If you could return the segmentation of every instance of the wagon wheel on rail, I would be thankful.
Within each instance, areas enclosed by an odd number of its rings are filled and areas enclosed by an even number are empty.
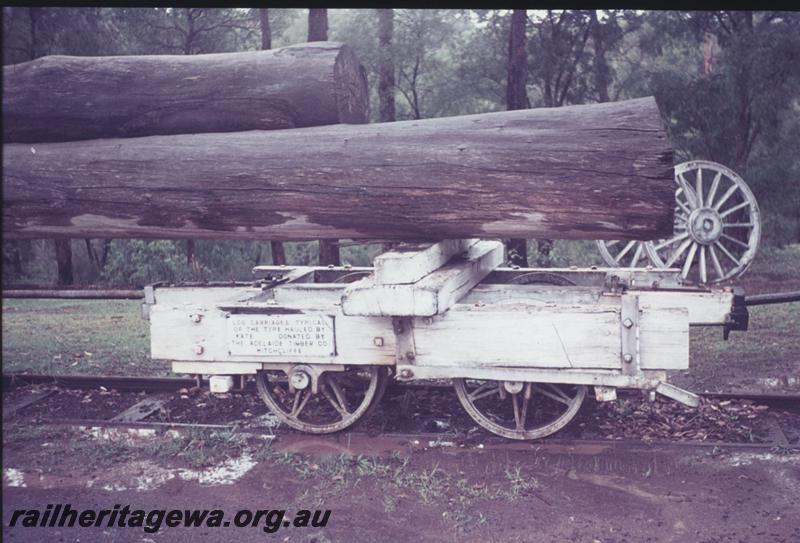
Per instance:
[[[316,434],[333,433],[349,427],[366,414],[378,403],[386,388],[387,376],[386,368],[378,366],[352,366],[343,371],[325,371],[318,378],[317,391],[313,390],[310,373],[297,365],[289,374],[281,370],[265,370],[257,373],[256,382],[258,393],[270,410],[282,422],[295,429]]]
[[[542,438],[561,429],[575,417],[586,395],[587,386],[581,385],[571,385],[547,383],[533,383],[468,379],[454,379],[455,391],[463,407],[477,424],[491,432],[507,438],[525,440]]]
[[[676,202],[680,210],[676,215],[676,226],[672,238],[646,243],[645,248],[650,258],[658,268],[680,267],[682,277],[688,281],[698,283],[714,283],[737,277],[746,271],[752,262],[757,250],[761,234],[760,212],[754,195],[741,177],[725,166],[710,161],[694,160],[676,166],[674,175],[681,191],[676,196]]]
[[[652,242],[633,240],[597,240],[596,244],[601,256],[608,266],[615,267],[639,268],[649,266],[659,267],[657,263],[651,259],[647,247]],[[686,219],[687,217],[680,202],[685,202],[682,189],[676,174],[675,179],[676,184],[675,195],[676,204],[675,211],[674,230],[685,228]]]

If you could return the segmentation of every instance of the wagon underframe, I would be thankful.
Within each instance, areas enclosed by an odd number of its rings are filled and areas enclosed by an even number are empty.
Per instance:
[[[171,360],[174,372],[213,375],[256,374],[259,390],[273,411],[294,427],[313,432],[334,431],[353,423],[380,397],[389,368],[398,380],[453,379],[462,404],[481,425],[498,434],[514,438],[542,437],[560,428],[573,417],[590,385],[599,400],[615,399],[617,387],[655,391],[692,406],[697,404],[697,396],[667,384],[667,371],[689,368],[689,326],[720,326],[726,331],[747,328],[747,315],[742,296],[730,288],[683,285],[679,270],[596,268],[501,268],[502,246],[498,241],[451,240],[444,242],[406,247],[378,256],[374,268],[258,266],[254,270],[260,279],[255,283],[223,286],[148,286],[145,307],[151,322],[152,358]],[[317,423],[300,420],[302,411],[318,398],[329,408],[329,420]],[[541,398],[561,409],[555,417],[545,416],[532,398]],[[527,422],[534,412],[546,419],[542,424]],[[504,408],[482,407],[481,402],[503,402]]]

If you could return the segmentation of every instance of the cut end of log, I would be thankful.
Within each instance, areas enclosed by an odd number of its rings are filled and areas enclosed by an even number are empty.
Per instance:
[[[366,70],[356,57],[353,51],[345,45],[340,48],[334,68],[335,96],[340,123],[349,124],[363,124],[368,122],[369,116],[369,104],[368,83]]]

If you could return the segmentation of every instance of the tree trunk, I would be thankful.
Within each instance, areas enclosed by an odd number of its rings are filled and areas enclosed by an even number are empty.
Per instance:
[[[284,265],[287,263],[285,254],[285,250],[282,242],[276,241],[271,241],[270,244],[273,265]]]
[[[327,9],[321,8],[309,8],[308,27],[308,41],[311,42],[328,40],[328,28]]]
[[[609,98],[608,87],[610,83],[610,70],[605,55],[605,50],[606,46],[602,26],[599,21],[595,10],[590,10],[592,38],[594,49],[594,57],[593,61],[594,69],[594,82],[599,102],[608,102]]]
[[[70,285],[74,284],[72,261],[71,243],[70,239],[54,239],[57,265],[57,285]]]
[[[319,240],[319,265],[328,266],[326,265],[340,266],[341,264],[338,240]]]
[[[38,23],[40,13],[43,8],[33,7],[28,7],[29,25],[29,56],[31,61],[38,56],[38,47],[37,49],[38,41],[37,37]]]
[[[508,110],[523,109],[529,107],[529,103],[526,90],[527,76],[526,31],[526,10],[514,9],[511,18],[511,27],[509,36],[508,57],[508,69],[506,95],[506,105]]]
[[[271,44],[272,40],[271,31],[269,20],[269,8],[262,8],[258,10],[259,12],[259,18],[261,34],[261,50],[267,50],[271,49]]]
[[[91,240],[87,238],[84,238],[85,245],[88,259],[90,263],[96,270],[100,270],[100,263],[99,258],[96,253],[91,243]]]
[[[5,142],[41,142],[172,134],[278,129],[341,123],[364,123],[368,121],[369,102],[366,78],[356,57],[348,46],[330,42],[294,46],[275,50],[186,56],[164,55],[107,57],[83,57],[51,56],[20,64],[3,67],[3,136]]]
[[[338,241],[339,238],[332,240],[319,239],[319,251],[318,255],[319,265],[329,265],[340,266],[340,259]]]
[[[508,51],[508,68],[506,98],[506,105],[508,110],[524,109],[529,107],[526,89],[527,77],[526,32],[527,15],[525,10],[516,9],[512,11]],[[527,243],[525,239],[513,238],[507,242],[507,248],[510,264],[527,268],[528,263],[527,250]]]
[[[390,9],[377,9],[378,25],[379,79],[378,87],[379,103],[379,122],[396,122],[395,79],[394,55],[392,51],[392,46],[394,23],[394,11]],[[386,243],[380,245],[385,253],[391,250],[390,244]]]
[[[8,265],[12,272],[8,274],[3,274],[3,282],[10,282],[11,279],[20,279],[23,275],[23,271],[22,260],[19,247],[20,243],[18,240],[4,240],[3,245],[4,252],[3,257],[4,265]]]
[[[358,126],[342,125],[275,131],[182,135],[42,144],[8,144],[3,147],[4,235],[7,239],[53,237],[178,238],[304,240],[313,239],[433,239],[458,238],[657,239],[672,233],[674,199],[672,150],[655,101],[652,97],[612,103],[513,111]]]
[[[191,270],[195,270],[195,240],[189,238],[186,242],[186,263],[187,267]]]
[[[379,83],[378,88],[380,116],[380,122],[390,122],[396,120],[395,101],[395,76],[392,49],[393,27],[393,9],[378,9],[378,34],[379,42],[378,46],[379,58]]]
[[[266,50],[271,49],[271,30],[269,20],[269,11],[266,7],[262,9],[259,9],[261,34],[262,38],[262,50]],[[285,265],[286,263],[285,251],[282,242],[278,241],[270,241],[270,246],[273,265]]]
[[[324,41],[328,39],[328,32],[327,9],[313,8],[309,9],[308,28],[308,42],[320,41]],[[334,242],[322,239],[319,242],[319,248],[318,259],[320,265],[340,265],[339,246]]]
[[[102,239],[103,245],[102,255],[100,259],[100,269],[104,269],[107,263],[110,252],[112,240],[110,239]]]
[[[71,285],[74,281],[72,262],[71,245],[71,239],[54,239],[57,270],[57,283],[60,285]],[[30,45],[29,52],[30,62],[22,64],[23,65],[34,63],[39,51],[38,42],[38,22],[43,8],[28,7],[28,11],[30,27]],[[3,118],[5,127],[7,105],[5,97],[9,90],[6,68],[4,65],[3,106]],[[4,128],[4,142],[13,140],[6,138],[6,133]]]

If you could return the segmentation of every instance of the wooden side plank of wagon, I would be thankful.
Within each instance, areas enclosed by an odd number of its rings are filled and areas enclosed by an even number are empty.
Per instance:
[[[443,316],[414,319],[415,365],[441,368],[451,366],[480,368],[505,367],[581,369],[620,369],[622,364],[620,309],[611,305],[559,306],[520,303],[497,306],[479,306],[458,304]],[[682,369],[688,366],[689,326],[686,308],[653,308],[642,311],[638,325],[637,357],[640,369]]]
[[[214,289],[194,288],[172,288],[162,289],[157,292],[159,302],[150,309],[151,333],[151,358],[187,362],[218,362],[230,364],[231,370],[224,373],[240,373],[232,369],[242,364],[276,361],[285,361],[285,357],[276,357],[231,355],[228,349],[227,326],[228,307],[246,308],[265,314],[280,312],[282,308],[276,304],[248,302],[260,293],[260,289],[235,287]],[[336,356],[325,357],[315,356],[293,356],[292,361],[296,363],[338,364],[345,360],[348,364],[369,364],[386,365],[395,363],[394,333],[389,319],[372,317],[343,317],[339,305],[331,304],[319,304],[313,309],[290,309],[296,313],[321,314],[334,317],[336,324]]]

